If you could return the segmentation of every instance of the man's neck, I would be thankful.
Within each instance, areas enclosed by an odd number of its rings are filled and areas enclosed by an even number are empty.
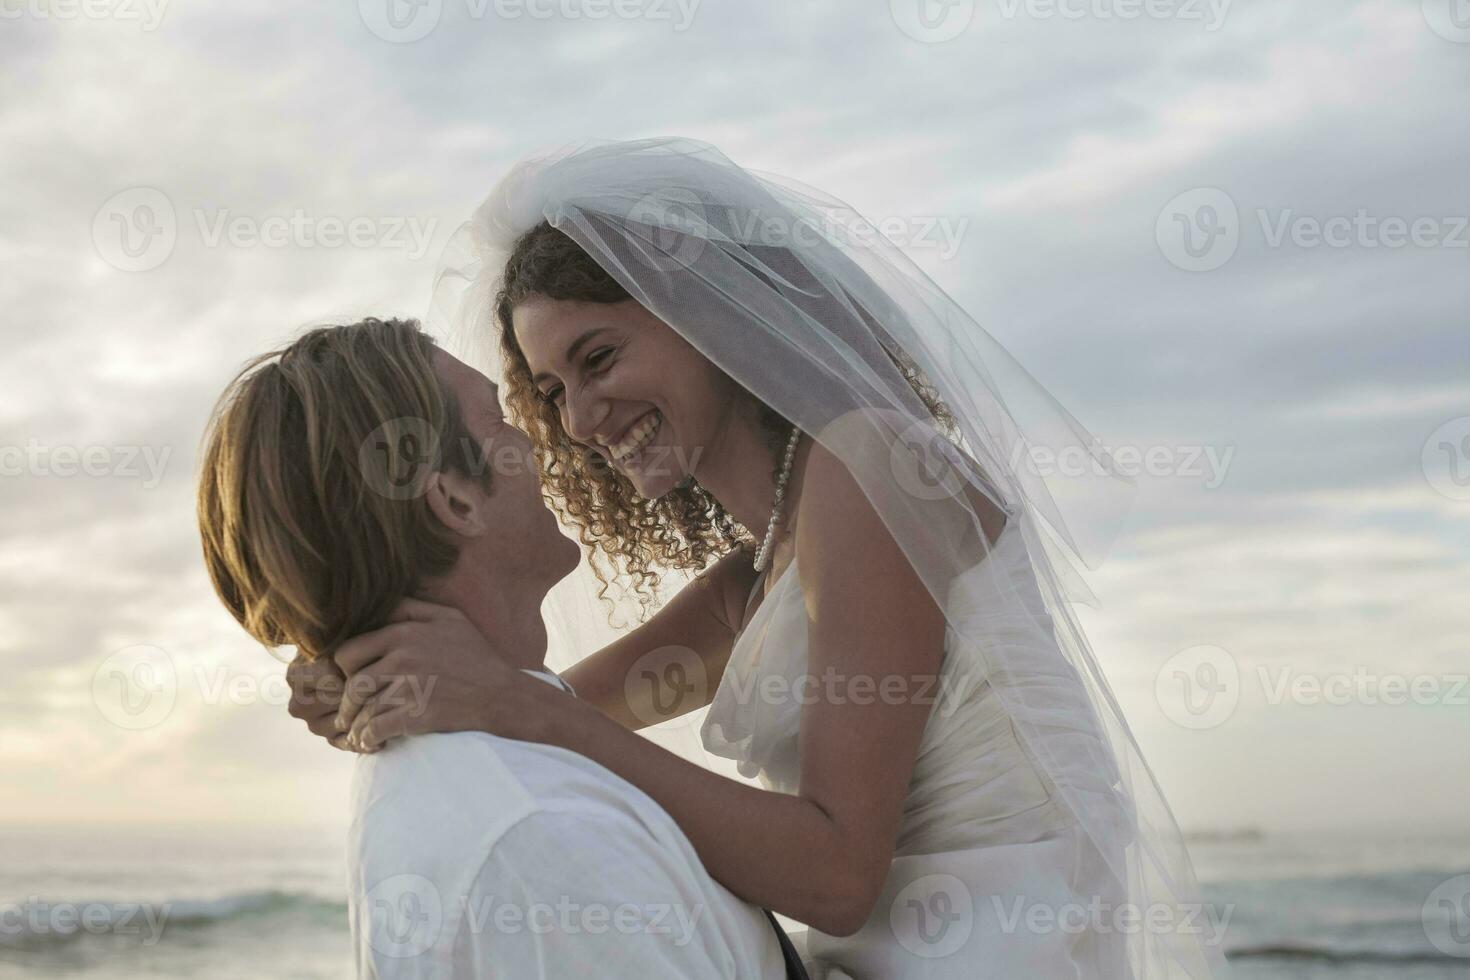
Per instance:
[[[493,652],[510,665],[518,668],[543,670],[547,647],[547,634],[540,610],[542,595],[527,592],[521,582],[513,584],[485,582],[471,576],[451,574],[427,589],[425,598],[458,609],[484,636]]]

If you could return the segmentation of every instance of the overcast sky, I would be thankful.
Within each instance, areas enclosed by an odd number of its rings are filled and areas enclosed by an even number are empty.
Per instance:
[[[957,0],[954,4],[660,0],[331,0],[271,14],[263,5],[184,0],[0,1],[0,310],[6,338],[0,373],[0,754],[5,820],[315,820],[343,805],[347,758],[310,739],[282,707],[281,667],[243,635],[214,600],[200,564],[192,504],[197,445],[209,405],[240,362],[313,322],[380,313],[423,315],[438,249],[514,159],[570,139],[681,135],[712,141],[737,162],[815,184],[894,227],[902,245],[1108,445],[1156,451],[1121,541],[1090,582],[1103,604],[1083,621],[1176,811],[1188,827],[1450,824],[1470,806],[1463,754],[1470,731],[1470,326],[1470,126],[1470,10],[1463,1]],[[122,675],[161,695],[125,703]]]

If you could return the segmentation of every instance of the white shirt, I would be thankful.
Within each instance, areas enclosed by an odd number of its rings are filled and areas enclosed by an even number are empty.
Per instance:
[[[633,785],[577,753],[556,747],[469,732],[396,738],[376,754],[357,756],[348,847],[349,906],[358,976],[383,978],[525,978],[626,977],[639,979],[784,977],[779,944],[761,910],[740,900],[708,875],[687,838],[663,809]],[[529,672],[567,689],[554,674]]]

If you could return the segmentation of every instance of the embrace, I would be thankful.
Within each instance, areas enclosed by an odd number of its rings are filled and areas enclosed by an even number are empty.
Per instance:
[[[246,366],[221,398],[207,431],[197,504],[206,562],[219,598],[255,639],[294,648],[291,712],[332,745],[356,753],[348,850],[354,950],[360,976],[893,979],[1220,977],[1222,958],[1186,929],[1115,926],[1199,901],[1179,832],[1072,613],[1073,568],[1113,532],[1092,505],[1127,487],[1086,432],[955,302],[847,206],[799,182],[737,167],[707,143],[655,139],[585,144],[526,159],[507,173],[448,248],[435,291],[459,342],[496,348],[483,373],[408,320],[376,319],[317,328]],[[558,674],[548,671],[547,593],[578,569],[595,571],[603,604],[636,597],[642,621]],[[638,733],[699,709],[704,750],[737,763],[744,781],[709,770]],[[1096,466],[1046,479],[1021,457],[1030,446],[1085,452]],[[663,574],[690,577],[672,598],[657,593]]]

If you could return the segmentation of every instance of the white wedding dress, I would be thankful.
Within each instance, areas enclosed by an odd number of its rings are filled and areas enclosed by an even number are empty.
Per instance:
[[[835,937],[813,929],[805,933],[803,954],[814,978],[865,980],[957,978],[1011,980],[1129,977],[1123,939],[1118,933],[1091,927],[1087,909],[1116,907],[1121,900],[1099,854],[1020,739],[995,690],[1006,678],[985,675],[984,656],[958,648],[958,636],[948,628],[940,684],[919,751],[888,881],[866,925],[851,937]],[[795,560],[781,574],[739,635],[701,732],[708,751],[737,761],[742,775],[758,778],[767,789],[795,794],[800,786],[798,735],[809,638]],[[1002,646],[1054,644],[1051,618],[1044,612],[1017,520],[1010,520],[988,556],[956,582],[949,596],[951,623],[961,616],[968,636]],[[1065,713],[1074,699],[1077,736],[1089,739],[1091,709],[1074,673],[1058,655],[1055,676],[1028,682],[1055,688],[1042,692]]]

